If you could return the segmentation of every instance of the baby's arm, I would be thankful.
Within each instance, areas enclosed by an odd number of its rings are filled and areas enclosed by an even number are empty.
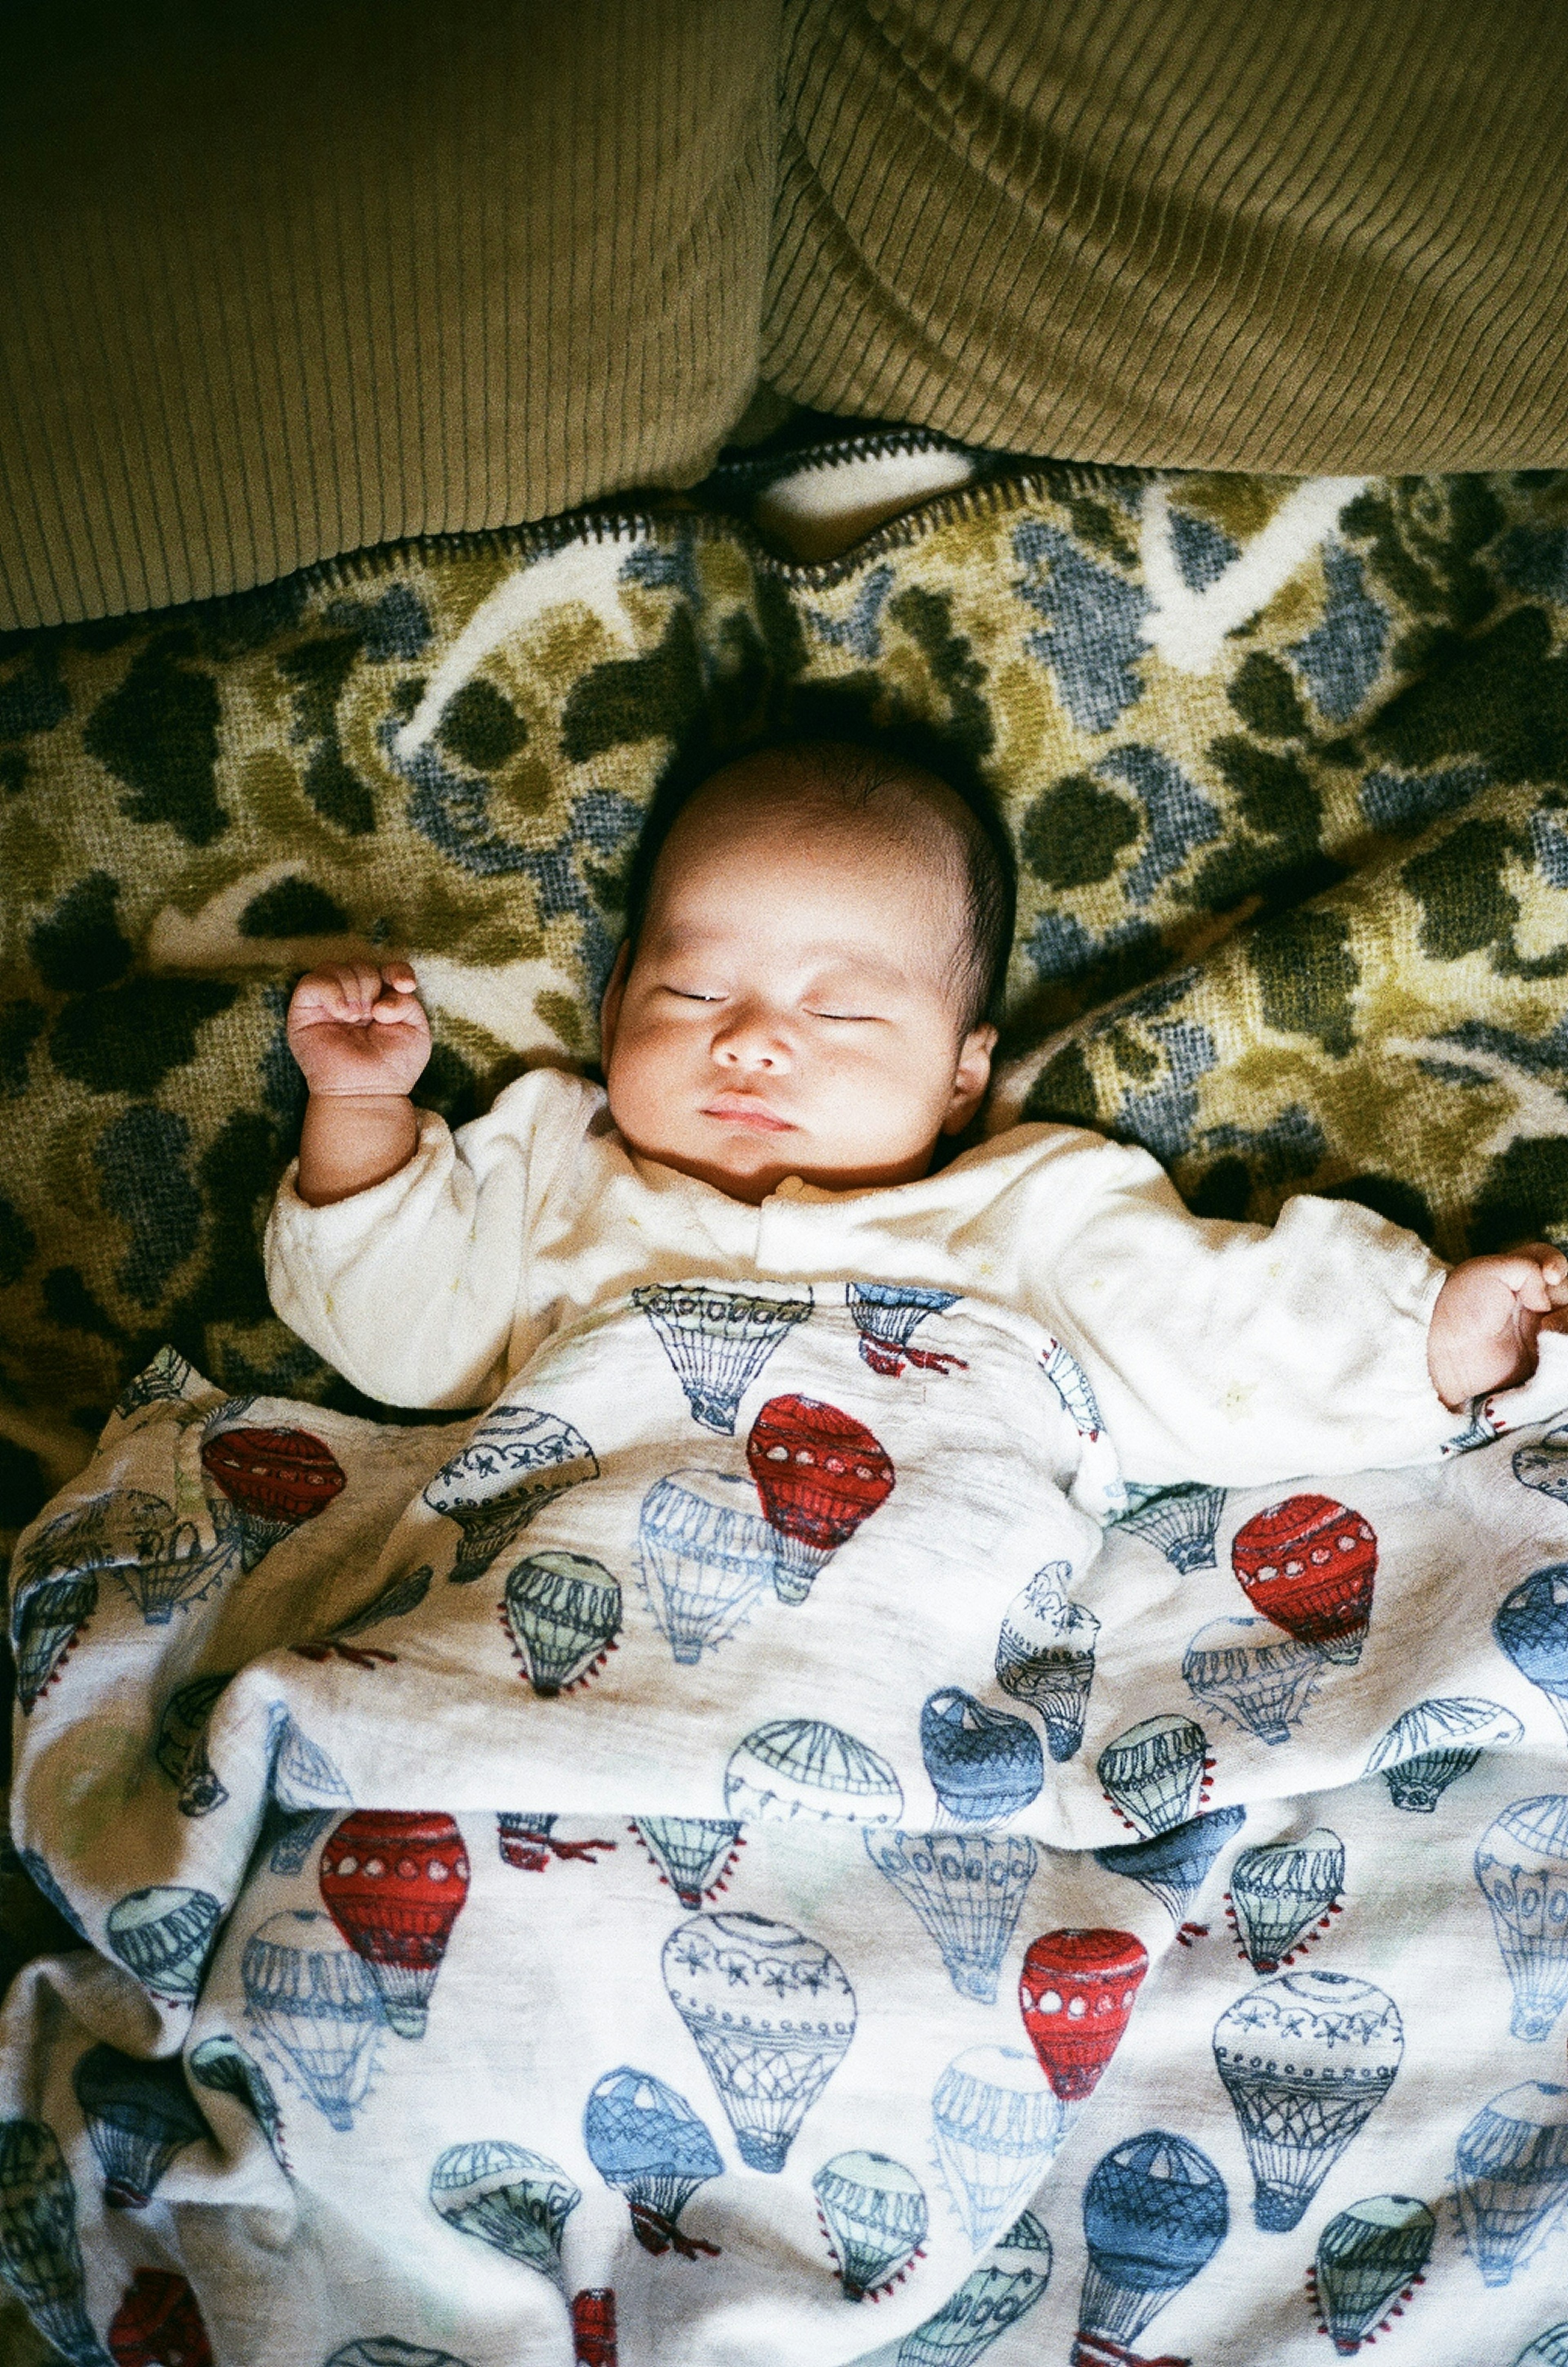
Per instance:
[[[1434,1385],[1446,1405],[1457,1410],[1474,1397],[1525,1381],[1536,1370],[1538,1336],[1542,1330],[1568,1330],[1568,1258],[1549,1244],[1531,1241],[1510,1252],[1470,1259],[1450,1271],[1435,1303],[1427,1342],[1427,1360]]]
[[[292,996],[287,1022],[288,1041],[310,1089],[300,1141],[297,1191],[308,1206],[320,1206],[341,1201],[398,1172],[414,1153],[419,1133],[410,1093],[430,1058],[431,1037],[427,1018],[415,994],[415,974],[406,962],[391,961],[381,969],[366,960],[325,966],[302,979]]]

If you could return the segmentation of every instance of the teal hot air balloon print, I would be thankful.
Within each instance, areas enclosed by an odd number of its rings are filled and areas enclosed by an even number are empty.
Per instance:
[[[111,2209],[136,2210],[145,2207],[176,2152],[211,2135],[189,2090],[179,2058],[137,2059],[104,2043],[89,2048],[75,2063],[72,2084],[95,2152],[104,2174],[104,2200]]]
[[[892,2355],[891,2367],[974,2367],[1006,2329],[1027,2315],[1045,2294],[1053,2269],[1053,2250],[1048,2232],[1032,2213],[1027,2211],[931,2317],[905,2336]]]
[[[822,1721],[800,1717],[773,1721],[747,1736],[732,1753],[725,1775],[726,1804],[738,1818],[774,1821],[849,1819],[876,1825],[894,1823],[902,1813],[904,1795],[891,1763],[848,1733]]]
[[[77,2232],[75,2187],[53,2131],[45,2124],[21,2118],[0,2122],[0,2278],[24,2304],[34,2321],[72,2367],[113,2367],[85,2315],[84,2269]]]
[[[810,1316],[813,1303],[810,1292],[779,1297],[698,1283],[641,1286],[631,1293],[632,1303],[645,1314],[660,1338],[697,1422],[716,1433],[733,1436],[739,1400],[789,1331]]]
[[[1073,2356],[1085,2367],[1104,2367],[1130,2358],[1132,2344],[1176,2293],[1181,2291],[1213,2258],[1229,2233],[1228,2196],[1220,2172],[1202,2150],[1181,2136],[1156,2127],[1122,2141],[1102,2156],[1084,2188],[1082,2208],[1088,2262],[1080,2300],[1078,2340]]]
[[[118,1900],[107,1917],[107,1934],[111,1950],[149,1991],[165,1999],[182,2003],[195,1999],[223,1914],[219,1899],[205,1891],[183,1886],[158,1886],[133,1891]]]
[[[1462,2235],[1487,2286],[1507,2285],[1517,2269],[1529,2264],[1568,2212],[1568,2087],[1555,2082],[1526,2082],[1493,2098],[1468,2122],[1456,2145],[1455,2191]]]
[[[176,1688],[161,1712],[154,1749],[156,1764],[175,1788],[182,1813],[193,1818],[206,1815],[223,1804],[230,1795],[213,1771],[207,1755],[206,1738],[209,1714],[233,1677],[232,1670],[200,1674]]]
[[[1448,1787],[1473,1768],[1483,1750],[1510,1750],[1524,1738],[1523,1724],[1509,1709],[1481,1697],[1432,1697],[1407,1710],[1388,1728],[1368,1761],[1366,1773],[1382,1772],[1395,1808],[1431,1815]]]
[[[1299,1840],[1265,1845],[1241,1852],[1233,1865],[1228,1900],[1238,1942],[1257,1972],[1275,1974],[1315,1927],[1325,1925],[1342,1896],[1345,1878],[1345,1849],[1337,1834],[1320,1826]]]
[[[370,1970],[323,1911],[290,1909],[273,1916],[254,1932],[243,1951],[241,1976],[248,2020],[269,2052],[335,2130],[346,2133],[367,2092],[377,2066],[377,2041],[385,2027],[385,2009]]]
[[[914,1284],[865,1283],[849,1284],[846,1301],[859,1333],[859,1352],[863,1362],[874,1371],[894,1379],[902,1376],[906,1365],[941,1374],[966,1368],[964,1361],[954,1354],[911,1342],[912,1332],[931,1315],[944,1312],[957,1302],[960,1294]]]
[[[1008,1607],[999,1631],[995,1660],[998,1682],[1009,1695],[1034,1709],[1043,1723],[1052,1760],[1061,1763],[1075,1756],[1081,1744],[1085,1717],[1094,1675],[1099,1620],[1086,1606],[1069,1602],[1065,1590],[1072,1569],[1066,1560],[1045,1564]]]
[[[928,2229],[928,2209],[923,2189],[912,2172],[894,2158],[875,2151],[853,2150],[838,2155],[822,2166],[812,2180],[819,2215],[847,2298],[857,2302],[897,2281],[919,2255]]]
[[[226,2094],[237,2100],[259,2127],[279,2167],[287,2172],[289,2166],[284,2147],[282,2118],[274,2090],[260,2067],[230,2033],[218,2033],[199,2043],[186,2058],[189,2076],[196,2085],[212,2093]]]
[[[454,1521],[461,1534],[450,1580],[469,1584],[482,1576],[545,1506],[570,1488],[599,1478],[599,1463],[588,1441],[570,1421],[539,1408],[504,1403],[484,1416],[463,1452],[446,1465],[424,1489],[423,1501],[434,1511]]]
[[[1326,2331],[1339,2355],[1351,2357],[1421,2278],[1434,2244],[1438,2225],[1432,2211],[1418,2199],[1389,2192],[1367,2197],[1337,2214],[1322,2231],[1311,2280]]]
[[[1065,2115],[1034,2056],[991,2044],[965,2048],[947,2065],[935,2084],[931,2103],[936,2158],[952,2206],[971,2245],[978,2251],[1015,2217],[1039,2182],[1064,2136]]]
[[[1201,1803],[1209,1763],[1204,1731],[1195,1721],[1178,1713],[1165,1713],[1141,1722],[1117,1737],[1100,1755],[1096,1769],[1106,1795],[1125,1822],[1146,1834],[1155,1834],[1189,1820]]]
[[[1549,2039],[1568,2000],[1568,1795],[1549,1795],[1516,1801],[1483,1834],[1474,1855],[1474,1874],[1492,1912],[1496,1939],[1515,1994],[1511,2035],[1530,2044]]]
[[[680,2214],[700,2186],[723,2174],[724,2163],[705,2124],[683,2097],[655,2075],[624,2065],[604,2075],[592,2089],[584,2114],[584,2144],[592,2162],[607,2183],[626,2197],[634,2233],[644,2249],[657,2256],[672,2250],[686,2260],[717,2254],[717,2246],[687,2236],[679,2225]]]
[[[776,1539],[760,1512],[755,1487],[743,1476],[688,1467],[657,1480],[642,1501],[637,1559],[654,1620],[678,1664],[693,1666],[734,1633],[774,1579]]]
[[[1540,1569],[1510,1591],[1502,1603],[1492,1624],[1495,1641],[1528,1681],[1541,1689],[1568,1731],[1568,1561]]]
[[[596,1559],[571,1552],[551,1551],[522,1560],[509,1572],[503,1591],[502,1620],[535,1693],[549,1699],[592,1677],[615,1645],[622,1623],[622,1592],[617,1580]]]
[[[28,1585],[18,1580],[14,1589],[10,1639],[16,1666],[17,1698],[24,1715],[28,1714],[62,1670],[73,1645],[97,1607],[99,1589],[96,1574],[91,1570],[42,1578]]]
[[[837,1959],[820,1943],[787,1925],[749,1914],[694,1915],[670,1934],[661,1956],[666,1990],[704,2059],[747,2166],[762,2172],[779,2173],[807,2112],[823,2090],[853,2038],[856,2015],[854,1994]]]
[[[1032,1804],[1043,1786],[1043,1758],[1038,1738],[1025,1719],[988,1707],[957,1687],[946,1687],[932,1693],[922,1705],[919,1737],[926,1770],[942,1809],[960,1822],[982,1823],[1007,1818]]]
[[[1117,1528],[1142,1537],[1157,1548],[1178,1572],[1183,1575],[1216,1567],[1214,1540],[1227,1493],[1223,1488],[1187,1483],[1158,1491],[1119,1519]]]
[[[1255,2177],[1254,2218],[1261,2232],[1285,2232],[1297,2225],[1327,2173],[1389,2091],[1403,2058],[1404,2031],[1394,2001],[1372,1983],[1324,1971],[1277,1976],[1247,1992],[1221,2015],[1213,2034],[1216,2066],[1232,2101]]]
[[[1193,1636],[1183,1657],[1182,1677],[1195,1700],[1205,1707],[1212,1705],[1232,1725],[1273,1747],[1288,1742],[1323,1680],[1327,1665],[1322,1650],[1260,1618],[1227,1615],[1210,1622]]]
[[[559,2285],[562,2281],[560,2245],[566,2221],[581,2199],[580,2191],[555,2161],[529,2148],[503,2140],[483,2140],[447,2147],[434,2164],[428,2187],[432,2206],[451,2227],[519,2261]]]
[[[1039,1856],[1034,1845],[1026,1836],[1004,1833],[909,1832],[868,1829],[863,1836],[870,1861],[910,1907],[934,1942],[956,1993],[984,2004],[995,2003],[1001,1965],[1013,1937]]]
[[[1201,1886],[1227,1840],[1244,1825],[1246,1810],[1232,1805],[1205,1814],[1145,1840],[1097,1849],[1094,1861],[1103,1869],[1136,1882],[1161,1902],[1189,1945],[1194,1934],[1184,1922],[1188,1908]]]
[[[732,1819],[644,1818],[635,1820],[633,1830],[684,1908],[700,1909],[705,1898],[721,1890],[744,1841],[741,1823]]]

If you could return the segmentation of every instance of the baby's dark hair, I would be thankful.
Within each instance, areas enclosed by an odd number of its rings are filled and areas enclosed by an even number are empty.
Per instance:
[[[962,980],[964,1033],[983,1021],[999,1018],[1016,918],[1017,868],[1010,837],[981,785],[955,764],[933,759],[923,743],[916,754],[886,739],[833,735],[778,735],[752,742],[712,759],[700,770],[689,764],[665,778],[651,803],[632,861],[627,883],[626,929],[629,957],[634,958],[647,914],[657,861],[679,816],[708,780],[739,764],[764,755],[782,757],[805,790],[823,793],[850,811],[863,810],[889,793],[927,806],[961,838],[969,910],[968,956]],[[931,795],[922,775],[949,790],[959,810]]]

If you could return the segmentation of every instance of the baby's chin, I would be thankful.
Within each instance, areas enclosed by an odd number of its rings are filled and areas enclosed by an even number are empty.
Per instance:
[[[788,1179],[798,1178],[818,1188],[835,1191],[880,1188],[919,1178],[930,1171],[931,1148],[897,1153],[879,1161],[874,1150],[858,1143],[852,1149],[824,1145],[800,1126],[783,1132],[721,1127],[710,1121],[688,1136],[672,1138],[662,1133],[656,1138],[637,1133],[617,1121],[624,1140],[634,1155],[699,1181],[739,1201],[757,1206]]]

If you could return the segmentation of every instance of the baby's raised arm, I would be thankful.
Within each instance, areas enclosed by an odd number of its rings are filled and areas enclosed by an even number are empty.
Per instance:
[[[417,1120],[409,1094],[431,1056],[429,1023],[415,992],[415,975],[407,962],[355,961],[324,966],[303,977],[291,998],[287,1023],[288,1043],[310,1088],[300,1142],[297,1191],[306,1204],[321,1206],[344,1199],[396,1173],[412,1155],[418,1140]]]

